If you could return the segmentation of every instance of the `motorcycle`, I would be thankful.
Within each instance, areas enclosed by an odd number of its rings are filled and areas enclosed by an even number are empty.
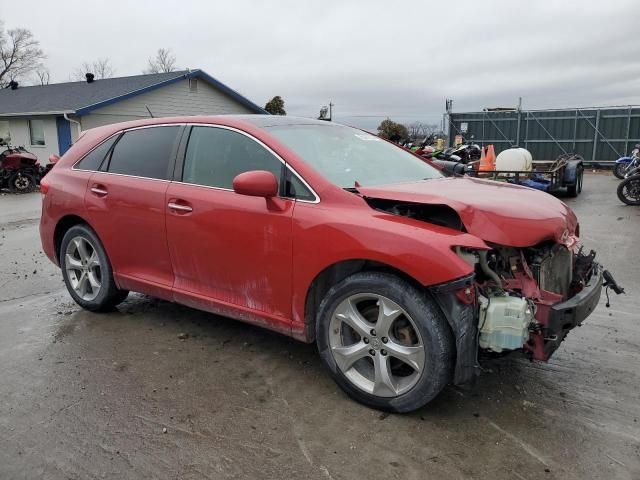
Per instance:
[[[614,176],[620,179],[624,179],[627,173],[640,165],[640,144],[636,144],[634,149],[632,151],[630,156],[622,157],[617,160],[616,161],[613,171]]]
[[[472,162],[480,160],[482,151],[480,145],[469,143],[464,143],[456,147],[452,147],[442,150],[438,150],[429,145],[422,146],[415,151],[415,153],[426,158],[447,161],[458,162],[464,164],[468,164]]]
[[[41,179],[48,171],[52,165],[48,165],[46,168],[41,166],[36,156],[21,146],[14,147],[10,145],[7,140],[0,138],[0,148],[5,147],[4,151],[0,151],[0,189],[5,188],[17,193],[26,193],[34,190],[39,183]]]
[[[624,180],[618,185],[617,192],[618,198],[624,203],[628,205],[640,205],[640,165],[638,165],[626,172]]]

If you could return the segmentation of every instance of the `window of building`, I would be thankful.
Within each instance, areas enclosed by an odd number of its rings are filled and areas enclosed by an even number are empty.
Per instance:
[[[175,150],[178,133],[181,127],[177,126],[168,126],[164,127],[154,127],[138,129],[125,132],[113,149],[107,170],[112,173],[159,179],[167,179],[170,160]]]
[[[44,120],[35,120],[29,120],[30,144],[33,146],[44,146],[45,144],[44,124]]]

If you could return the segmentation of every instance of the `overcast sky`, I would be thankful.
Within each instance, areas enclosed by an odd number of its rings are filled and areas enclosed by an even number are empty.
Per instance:
[[[515,106],[520,95],[526,108],[640,104],[640,0],[547,0],[377,1],[204,1],[21,1],[7,3],[0,11],[5,28],[24,27],[32,30],[48,57],[46,61],[54,82],[69,81],[69,74],[84,62],[103,57],[110,58],[118,76],[139,74],[158,47],[171,48],[180,67],[201,68],[262,106],[273,95],[283,96],[289,114],[316,117],[320,107],[333,100],[336,120],[372,129],[386,116],[398,121],[440,123],[446,98],[454,99],[454,111],[467,111],[496,106]]]

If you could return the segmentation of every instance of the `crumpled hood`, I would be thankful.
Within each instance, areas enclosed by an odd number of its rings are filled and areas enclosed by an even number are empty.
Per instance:
[[[446,205],[454,209],[459,215],[468,233],[476,236],[485,241],[506,246],[519,247],[531,246],[546,240],[554,240],[561,243],[567,243],[569,236],[575,234],[577,223],[576,215],[562,202],[549,194],[529,188],[505,183],[467,177],[459,178],[445,178],[387,185],[375,187],[358,187],[358,191],[365,197],[422,204]]]

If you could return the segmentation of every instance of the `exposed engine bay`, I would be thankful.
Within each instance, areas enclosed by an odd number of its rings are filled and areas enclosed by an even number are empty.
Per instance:
[[[554,317],[552,307],[567,301],[582,291],[600,267],[594,261],[595,253],[584,254],[581,249],[574,254],[566,246],[550,242],[546,242],[538,246],[520,249],[496,246],[491,251],[462,252],[459,248],[457,253],[475,267],[478,302],[478,315],[479,347],[495,353],[523,349],[534,359],[546,360],[564,338],[567,332],[583,321],[571,319],[559,325],[551,321]]]

